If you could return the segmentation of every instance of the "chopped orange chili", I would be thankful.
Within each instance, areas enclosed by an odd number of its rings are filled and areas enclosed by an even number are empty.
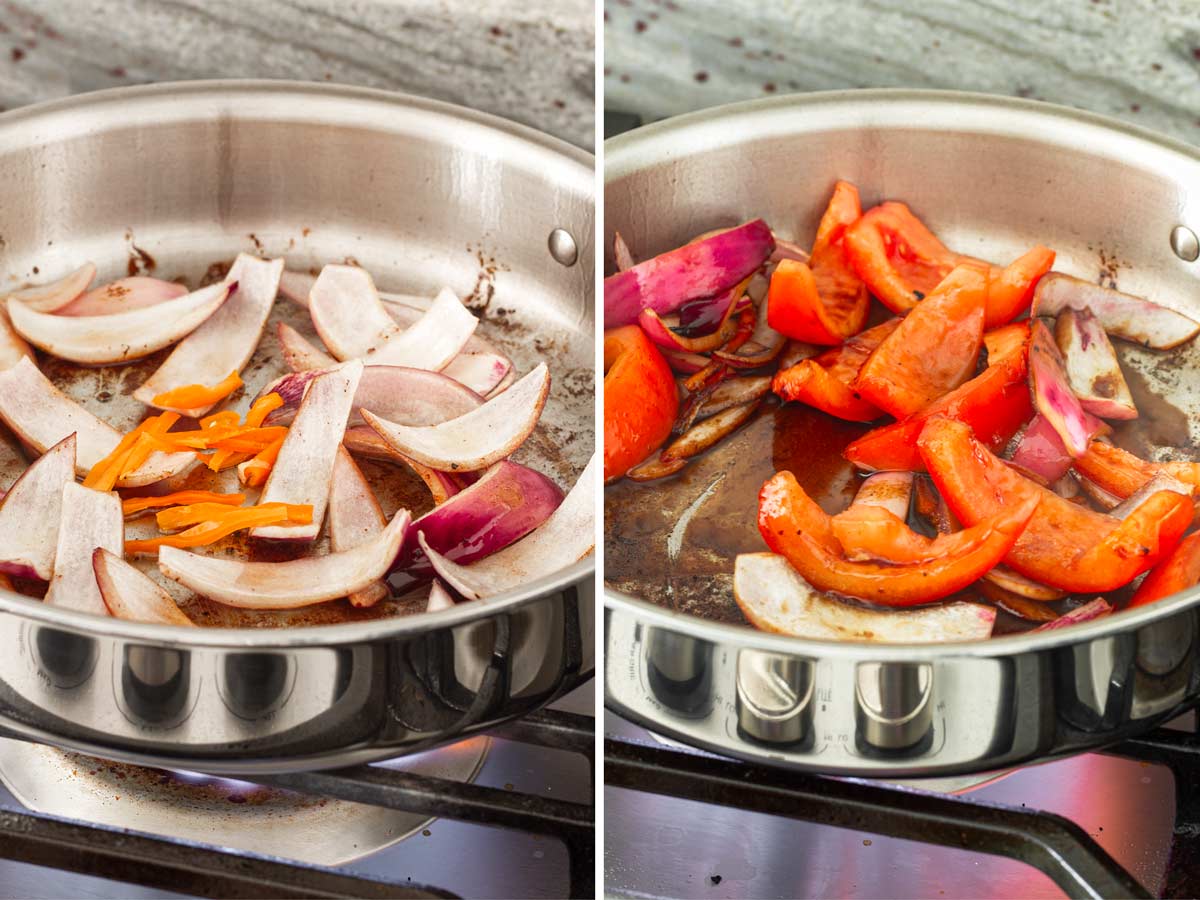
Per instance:
[[[239,424],[239,418],[237,413],[232,410],[224,410],[199,419],[199,423],[202,429],[208,429],[218,427],[237,427]]]
[[[288,510],[284,504],[267,504],[260,507],[251,507],[231,510],[218,521],[204,522],[178,534],[145,540],[125,541],[125,549],[128,554],[151,553],[163,545],[181,548],[207,545],[242,529],[290,521]],[[311,521],[311,506],[309,506],[309,518]]]
[[[273,467],[285,438],[281,437],[261,451],[252,459],[238,465],[238,477],[243,484],[253,487],[259,487],[264,484]]]
[[[200,384],[190,385],[169,390],[154,397],[153,404],[161,406],[168,406],[186,410],[209,406],[225,398],[241,387],[243,383],[236,369],[219,383],[211,387]]]
[[[241,493],[230,494],[199,490],[184,490],[160,496],[127,499],[123,503],[123,511],[126,516],[150,509],[171,506],[204,503],[220,504],[237,507],[245,502],[246,495]]]
[[[267,510],[282,511],[284,520],[297,525],[311,523],[313,511],[310,504],[294,505],[279,503],[269,503],[247,508],[232,508],[222,504],[202,502],[186,506],[181,506],[163,510],[157,513],[157,523],[160,530],[171,531],[208,522],[221,522],[229,518],[237,519],[247,510]]]

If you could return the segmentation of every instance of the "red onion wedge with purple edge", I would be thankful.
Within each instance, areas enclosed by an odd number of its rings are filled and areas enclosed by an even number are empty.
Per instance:
[[[64,486],[75,478],[76,436],[72,434],[65,438],[32,463],[10,488],[0,506],[0,571],[19,577],[49,581],[54,571],[54,554],[58,538]]]
[[[731,289],[761,266],[775,248],[775,240],[763,219],[756,219],[735,228],[729,229],[644,261],[627,270],[608,277],[604,282],[604,328],[611,328],[635,322],[642,310],[649,308],[660,314],[671,313],[688,301],[717,295]]]
[[[484,402],[481,397],[460,383],[437,372],[393,366],[365,366],[356,391],[348,424],[350,428],[364,423],[358,410],[366,409],[397,424],[417,426],[434,425],[465,414],[481,406]],[[321,373],[315,369],[282,376],[264,387],[259,393],[260,398],[270,393],[279,393],[285,404],[269,414],[264,425],[283,425],[292,422],[310,382]]]
[[[1011,458],[1011,462],[1047,485],[1054,483],[1071,469],[1073,461],[1057,431],[1042,414],[1038,413],[1029,422],[1017,443]]]
[[[341,443],[363,367],[361,361],[353,360],[319,375],[312,381],[281,447],[259,499],[260,503],[280,502],[290,504],[308,504],[312,506],[312,522],[306,525],[275,525],[254,527],[250,532],[251,537],[272,540],[313,541],[319,533],[326,509],[335,459]]]
[[[419,537],[419,543],[437,574],[463,598],[477,600],[496,595],[557,571],[587,556],[594,549],[595,497],[597,458],[593,456],[564,500],[544,523],[523,539],[468,566],[455,563],[433,550],[423,536]]]
[[[97,269],[93,263],[88,262],[62,278],[47,284],[28,287],[9,293],[6,299],[12,299],[23,304],[28,309],[43,313],[52,313],[73,302],[86,292],[95,277]]]
[[[164,406],[154,403],[154,398],[163,393],[194,384],[215,385],[234,371],[240,373],[249,361],[258,345],[276,297],[283,260],[261,260],[243,253],[238,255],[225,280],[237,285],[237,290],[216,312],[177,345],[155,372],[132,395],[146,405],[198,418],[207,414],[215,403],[187,409]]]
[[[310,292],[309,310],[315,329],[329,351],[340,360],[358,359],[364,356],[374,347],[399,334],[400,330],[388,315],[379,299],[373,280],[368,272],[356,266],[340,265],[325,265]]]
[[[903,521],[907,520],[914,486],[914,473],[898,471],[881,471],[868,476],[861,484],[849,508],[867,506],[885,509]]]
[[[1068,381],[1084,410],[1102,418],[1123,420],[1136,418],[1138,413],[1114,349],[1106,333],[1090,309],[1075,310],[1067,307],[1058,316],[1055,328],[1055,338],[1063,358]]]
[[[638,317],[638,324],[654,344],[664,349],[681,352],[701,353],[716,350],[731,339],[737,327],[733,316],[739,300],[744,296],[744,283],[740,282],[731,289],[705,301],[704,317],[714,324],[707,333],[686,336],[682,333],[680,316],[675,313],[664,318],[654,310],[649,308],[642,310]]]
[[[384,462],[407,466],[427,485],[436,506],[444,502],[460,490],[460,486],[453,476],[427,467],[405,456],[397,451],[389,444],[370,426],[363,425],[348,428],[343,437],[343,445],[353,455]]]
[[[55,553],[54,573],[44,599],[46,604],[104,616],[109,614],[98,586],[92,564],[93,553],[99,547],[119,556],[123,555],[124,525],[121,501],[117,494],[96,491],[77,484],[72,480],[63,485],[60,522]]]
[[[454,599],[439,580],[435,579],[431,583],[429,596],[426,607],[426,612],[435,612],[452,608],[456,605]]]
[[[187,287],[179,283],[146,276],[129,276],[91,290],[54,312],[62,316],[91,316],[106,315],[149,307],[181,297],[188,293]]]
[[[116,447],[121,437],[117,431],[77,404],[56,388],[29,359],[24,359],[10,370],[0,371],[0,417],[23,442],[41,454],[73,433],[77,439],[75,466],[77,474],[86,476],[90,469]],[[144,486],[184,472],[197,464],[196,454],[154,452],[138,470],[121,477],[117,487]]]
[[[996,610],[980,604],[960,601],[914,609],[892,609],[881,611],[848,604],[815,589],[781,556],[765,552],[738,555],[734,562],[734,598],[750,623],[761,630],[815,640],[862,641],[897,643],[932,643],[979,640],[991,637]]]
[[[534,430],[549,392],[550,378],[547,366],[543,362],[507,390],[469,413],[437,425],[418,427],[401,425],[384,419],[364,409],[361,415],[393,448],[423,464],[442,471],[476,471],[486,468],[515,451]]]
[[[35,312],[14,299],[8,300],[8,311],[14,329],[33,345],[58,358],[86,365],[120,364],[142,358],[179,340],[194,330],[216,312],[236,287],[233,282],[220,282],[153,307],[101,316],[67,317]]]
[[[480,322],[466,307],[452,291],[444,287],[437,295],[433,304],[415,324],[402,332],[389,334],[363,358],[368,365],[389,365],[437,371],[446,368],[465,347]]]
[[[1092,436],[1087,419],[1078,399],[1068,383],[1061,355],[1047,327],[1039,320],[1034,320],[1029,347],[1029,378],[1035,409],[1042,414],[1060,437],[1068,453],[1074,458],[1084,454]]]
[[[712,359],[721,361],[735,368],[742,369],[756,368],[768,364],[779,356],[788,342],[787,338],[770,327],[765,314],[760,314],[757,319],[754,330],[749,339],[737,351],[730,353],[723,350],[714,351]]]
[[[181,611],[172,596],[144,573],[104,548],[97,548],[92,555],[92,568],[103,603],[111,616],[120,619],[166,625],[194,627],[194,623]]]
[[[396,556],[411,522],[408,510],[400,510],[377,536],[349,550],[281,562],[254,562],[206,556],[167,546],[159,548],[159,568],[165,575],[204,597],[235,607],[270,610],[293,609],[346,597],[364,589],[385,576]]]
[[[315,346],[293,328],[285,323],[281,322],[277,324],[276,333],[285,362],[294,373],[316,369],[327,369],[336,365],[338,361]]]
[[[1103,617],[1113,612],[1113,607],[1103,598],[1098,597],[1093,600],[1064,614],[1055,619],[1037,627],[1033,630],[1038,632],[1054,630]]]
[[[1182,314],[1142,298],[1056,272],[1051,272],[1041,278],[1035,290],[1031,315],[1053,317],[1068,308],[1077,309],[1090,308],[1107,334],[1155,349],[1171,349],[1191,340],[1200,330],[1200,324]]]
[[[368,482],[348,451],[343,447],[338,447],[330,487],[328,513],[328,530],[331,549],[335,552],[345,551],[372,539],[385,529],[387,520]],[[352,606],[363,608],[372,606],[389,595],[389,590],[384,580],[378,580],[364,588],[349,594],[348,599]]]
[[[694,374],[706,368],[712,362],[708,357],[701,354],[663,350],[663,355],[674,372],[687,375]]]
[[[432,569],[416,539],[418,531],[430,545],[447,559],[465,565],[494,553],[521,539],[543,523],[562,502],[563,494],[557,485],[541,473],[507,460],[501,460],[489,469],[474,483],[415,521],[396,566],[416,577],[432,574]]]

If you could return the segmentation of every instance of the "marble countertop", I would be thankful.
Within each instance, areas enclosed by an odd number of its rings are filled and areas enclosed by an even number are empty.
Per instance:
[[[1200,142],[1200,8],[1194,0],[777,0],[771,3],[728,0],[605,0],[605,107],[634,114],[647,121],[730,102],[788,92],[874,87],[957,89],[1035,98],[1108,114],[1193,143]]]
[[[592,0],[470,0],[169,0],[6,0],[0,7],[0,106],[5,109],[85,91],[130,84],[189,79],[256,77],[326,81],[406,91],[465,105],[527,124],[592,151],[594,144],[595,15]]]

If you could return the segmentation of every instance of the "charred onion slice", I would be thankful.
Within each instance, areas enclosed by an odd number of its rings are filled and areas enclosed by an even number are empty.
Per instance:
[[[121,502],[116,493],[101,493],[69,481],[63,487],[60,522],[55,553],[54,573],[44,600],[47,604],[103,616],[109,615],[96,580],[92,565],[93,552],[99,547],[121,557],[123,553],[124,526]]]
[[[1023,620],[1039,623],[1051,621],[1057,617],[1057,613],[1043,600],[1031,600],[1001,587],[996,581],[985,578],[980,580],[975,587],[982,596],[1002,610]]]
[[[184,285],[147,276],[130,276],[88,291],[67,305],[56,311],[58,315],[71,316],[91,316],[106,315],[154,306],[186,295],[189,291]]]
[[[1040,278],[1034,296],[1031,316],[1055,316],[1067,308],[1077,309],[1090,308],[1106,333],[1156,349],[1170,349],[1190,340],[1200,331],[1200,324],[1182,314],[1142,298],[1056,272],[1052,272]]]
[[[48,284],[28,287],[8,294],[7,297],[23,304],[28,309],[42,313],[52,313],[63,308],[77,299],[88,289],[96,274],[96,266],[89,261],[62,278]]]
[[[33,345],[58,358],[89,365],[116,364],[138,359],[174,343],[197,328],[218,310],[235,286],[232,282],[220,282],[152,307],[101,316],[65,317],[36,312],[12,297],[8,301],[8,312],[15,330]]]
[[[348,451],[339,446],[334,465],[329,494],[328,519],[330,546],[334,552],[346,551],[374,538],[386,528],[387,520],[368,482]],[[363,608],[372,606],[389,595],[386,582],[379,580],[361,590],[351,593],[348,598],[352,606]]]
[[[880,611],[847,603],[820,592],[806,582],[784,557],[771,553],[738,554],[735,562],[734,579],[735,600],[749,621],[760,630],[815,640],[851,640],[894,643],[930,643],[977,640],[990,638],[996,614],[995,610],[976,603],[956,602],[916,609]]]
[[[1112,606],[1103,598],[1098,597],[1093,600],[1064,614],[1038,627],[1034,631],[1043,631],[1054,630],[1106,616],[1113,611]]]
[[[343,445],[354,455],[369,459],[407,466],[427,485],[436,506],[443,503],[460,489],[455,477],[423,465],[397,451],[389,444],[370,426],[363,425],[348,428],[343,437]]]
[[[64,486],[75,481],[76,436],[72,433],[32,463],[9,489],[0,507],[0,571],[20,577],[49,581],[54,572],[54,556],[58,538]]]
[[[689,460],[681,458],[664,462],[661,457],[661,451],[656,451],[651,457],[635,466],[626,473],[626,477],[638,482],[642,482],[655,480],[673,475],[685,468]]]
[[[196,625],[180,610],[172,596],[141,571],[104,548],[97,548],[92,554],[92,567],[100,594],[109,614],[118,619],[167,625],[188,626]]]
[[[298,372],[316,369],[326,369],[336,365],[337,360],[316,347],[293,328],[285,323],[281,322],[277,325],[276,334],[285,362],[293,372]]]
[[[438,579],[434,579],[431,584],[429,597],[427,603],[426,612],[434,612],[452,608],[455,606],[454,599]]]
[[[405,426],[386,420],[364,409],[362,413],[364,420],[397,451],[426,465],[442,471],[475,471],[484,469],[515,451],[534,430],[549,392],[550,376],[545,363],[541,363],[508,390],[469,413],[434,426]]]
[[[508,591],[560,570],[587,556],[594,549],[594,495],[597,477],[597,457],[593,456],[566,498],[543,524],[517,543],[466,566],[453,562],[439,554],[420,535],[419,542],[437,574],[460,595],[468,599],[478,600]]]
[[[259,500],[260,504],[275,502],[313,506],[312,523],[305,525],[276,525],[255,527],[250,533],[255,538],[278,540],[312,541],[319,533],[326,509],[335,459],[344,433],[354,397],[363,369],[361,361],[351,361],[318,376],[311,383],[285,439]]]
[[[281,562],[250,562],[234,559],[210,557],[167,546],[159,550],[159,567],[163,573],[196,593],[227,605],[244,608],[272,610],[297,608],[348,596],[365,589],[385,575],[397,555],[411,521],[408,510],[400,510],[386,528],[373,538],[347,551]]]
[[[747,421],[758,407],[758,400],[732,407],[699,422],[665,448],[660,455],[661,462],[669,463],[674,460],[691,458],[706,450],[734,431]]]
[[[215,403],[189,409],[172,408],[154,403],[155,397],[178,388],[196,384],[209,385],[218,383],[231,372],[240,372],[249,361],[258,345],[277,293],[283,260],[264,261],[239,253],[225,280],[237,284],[237,290],[215,313],[179,343],[162,364],[134,393],[134,398],[145,404],[196,417],[205,416]]]
[[[770,392],[772,380],[771,376],[734,377],[717,385],[705,401],[698,413],[698,418],[702,419],[710,417],[732,407],[759,400]]]
[[[914,473],[893,471],[876,473],[867,477],[859,487],[851,506],[869,506],[885,509],[902,521],[907,519],[914,487]]]
[[[1068,381],[1085,411],[1105,419],[1135,419],[1138,413],[1113,347],[1101,325],[1090,309],[1075,310],[1068,308],[1059,313],[1055,328],[1055,338],[1063,357]]]

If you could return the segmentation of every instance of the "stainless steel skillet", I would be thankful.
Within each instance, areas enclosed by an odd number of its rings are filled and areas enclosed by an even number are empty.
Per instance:
[[[105,280],[155,263],[155,275],[201,279],[209,265],[245,250],[286,257],[290,268],[304,269],[351,257],[370,270],[382,289],[427,293],[446,283],[481,311],[482,333],[509,352],[522,372],[545,358],[554,379],[546,412],[522,459],[570,485],[593,448],[593,169],[590,155],[520,126],[441,103],[376,91],[279,82],[210,82],[107,91],[0,116],[0,272],[13,282],[50,279],[91,258]],[[584,680],[593,669],[593,562],[590,558],[516,592],[434,614],[358,620],[331,605],[301,616],[214,619],[222,628],[164,628],[70,613],[0,591],[0,729],[106,757],[206,771],[254,773],[362,762],[436,745],[538,707]],[[73,397],[121,428],[140,416],[128,395],[146,374],[131,367],[67,373],[46,360],[42,365]],[[273,377],[271,348],[262,347],[245,372],[248,396]],[[281,300],[274,315],[292,321],[304,317]],[[5,435],[3,466],[16,465],[16,450]]]
[[[754,524],[756,488],[777,469],[790,468],[837,496],[849,480],[823,444],[847,440],[802,411],[769,410],[672,480],[650,485],[620,484],[605,491],[605,690],[607,707],[658,732],[718,753],[830,773],[913,776],[981,771],[1099,746],[1156,725],[1200,696],[1200,590],[1079,627],[973,643],[918,647],[805,641],[757,632],[745,625],[732,601],[731,576],[735,553],[764,549]],[[1058,250],[1057,269],[1087,277],[1115,278],[1120,286],[1200,318],[1200,263],[1190,260],[1183,225],[1200,230],[1200,153],[1194,148],[1090,114],[1031,102],[944,92],[862,91],[781,98],[722,107],[644,128],[606,143],[605,246],[617,229],[638,256],[648,256],[676,246],[703,231],[761,216],[783,235],[808,242],[835,178],[856,182],[867,206],[886,198],[904,199],[951,247],[975,255],[1007,261],[1037,242]],[[1123,365],[1144,401],[1142,421],[1117,440],[1155,458],[1195,456],[1200,445],[1200,349],[1194,345],[1172,354],[1122,347]]]

